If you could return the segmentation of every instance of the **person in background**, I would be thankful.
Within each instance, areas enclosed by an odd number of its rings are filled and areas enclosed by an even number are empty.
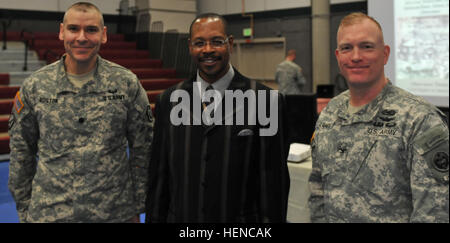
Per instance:
[[[139,214],[144,212],[147,183],[147,176],[152,136],[153,119],[147,95],[136,76],[125,68],[101,58],[98,54],[101,45],[107,42],[107,29],[104,25],[102,14],[95,5],[85,2],[80,2],[69,7],[60,26],[59,38],[63,41],[66,53],[60,60],[42,68],[26,79],[16,96],[9,123],[10,147],[10,160],[9,188],[15,200],[20,222],[139,222]],[[129,149],[129,159],[127,155],[127,145]]]
[[[226,110],[222,97],[225,91],[240,91],[244,92],[259,91],[269,93],[270,89],[242,75],[229,63],[233,45],[233,37],[227,33],[226,21],[221,15],[211,13],[198,16],[192,23],[190,28],[189,51],[198,68],[197,73],[190,79],[168,89],[157,99],[155,111],[155,134],[149,171],[150,179],[146,208],[146,222],[196,223],[203,222],[211,223],[258,222],[286,222],[288,196],[290,183],[287,165],[288,145],[285,140],[286,132],[283,122],[284,105],[279,94],[275,97],[278,101],[277,111],[279,128],[273,136],[262,136],[259,132],[260,124],[252,125],[246,122],[242,125],[228,125],[208,124],[201,118],[192,115],[191,120],[202,119],[201,125],[172,124],[171,112],[174,108],[173,95],[181,92],[189,94],[189,104],[193,104],[198,95],[198,107],[200,111],[200,99],[205,105],[209,100],[204,96],[207,90],[212,90],[221,95],[210,104],[202,106],[204,110],[215,109],[214,117],[219,112],[217,108],[222,105],[222,111]],[[187,114],[192,114],[196,111],[190,105],[184,108]],[[236,115],[237,109],[233,105],[233,110],[225,115]]]
[[[347,82],[343,76],[343,75],[339,73],[335,76],[334,83],[334,95],[332,96],[336,96],[341,93],[349,89],[348,88]]]
[[[279,92],[285,95],[291,95],[300,94],[303,92],[303,88],[306,83],[306,79],[302,73],[302,68],[293,61],[296,59],[296,50],[291,49],[287,53],[285,60],[278,65],[276,70],[275,79],[279,86]]]
[[[336,56],[341,73],[347,79],[349,90],[332,99],[320,114],[312,140],[312,172],[309,179],[310,192],[309,205],[312,222],[449,222],[449,134],[445,116],[442,112],[422,98],[411,94],[393,85],[385,75],[384,68],[388,61],[390,49],[384,42],[381,26],[376,20],[362,13],[352,13],[342,19],[338,30]]]

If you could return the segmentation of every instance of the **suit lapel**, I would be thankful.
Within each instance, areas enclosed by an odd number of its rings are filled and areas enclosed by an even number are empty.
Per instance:
[[[189,96],[190,103],[189,107],[183,106],[182,107],[183,112],[185,112],[190,115],[190,123],[191,125],[198,124],[202,124],[201,116],[201,112],[202,112],[200,107],[201,105],[201,99],[199,96],[198,92],[194,92],[195,88],[197,91],[197,87],[193,85],[196,80],[195,81],[195,76],[194,76],[177,86],[176,90],[183,90],[187,92],[188,92]],[[200,116],[195,116],[194,107],[196,107],[196,109],[200,109],[200,111],[196,113]]]
[[[226,90],[230,90],[233,92],[237,90],[241,90],[244,92],[250,88],[250,84],[249,79],[240,74],[236,69],[234,69],[235,73],[235,74],[229,86]],[[244,106],[240,106],[236,109],[233,108],[232,111],[227,114],[225,108],[225,95],[224,95],[221,102],[220,106],[222,110],[222,120],[221,124],[224,125],[227,118],[231,117],[232,120],[234,115],[238,111],[244,109]],[[209,126],[205,126],[204,135],[206,135],[214,129],[217,125],[213,123],[213,124]]]

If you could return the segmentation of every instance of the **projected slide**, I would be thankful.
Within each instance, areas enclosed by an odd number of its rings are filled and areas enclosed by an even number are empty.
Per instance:
[[[448,97],[449,87],[449,0],[394,0],[395,32],[395,55],[396,59],[395,72],[395,81],[396,85],[407,90],[412,93],[423,96],[429,96]]]

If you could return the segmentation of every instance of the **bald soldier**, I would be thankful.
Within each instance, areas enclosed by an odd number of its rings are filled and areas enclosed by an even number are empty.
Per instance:
[[[152,115],[146,93],[135,75],[123,67],[103,59],[97,54],[101,44],[106,43],[107,37],[102,15],[97,7],[89,3],[81,2],[73,5],[68,9],[60,26],[59,38],[63,41],[66,53],[59,61],[41,68],[26,79],[16,96],[9,123],[10,145],[11,150],[10,159],[9,188],[15,200],[19,217],[21,222],[139,222],[139,214],[144,212],[149,155],[152,136]],[[126,153],[129,146],[129,159]]]
[[[349,90],[332,99],[321,113],[316,125],[315,135],[312,141],[312,150],[313,168],[309,180],[311,194],[309,201],[312,222],[449,222],[449,165],[448,161],[449,147],[448,128],[445,115],[422,98],[411,94],[391,84],[383,72],[391,50],[384,42],[381,27],[376,20],[361,13],[354,13],[344,17],[338,29],[336,57],[342,74],[348,82]]]

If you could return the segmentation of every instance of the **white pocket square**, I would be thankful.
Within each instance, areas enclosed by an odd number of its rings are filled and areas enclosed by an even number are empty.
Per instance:
[[[252,130],[248,129],[245,129],[241,130],[238,134],[238,136],[252,136],[254,134]]]

